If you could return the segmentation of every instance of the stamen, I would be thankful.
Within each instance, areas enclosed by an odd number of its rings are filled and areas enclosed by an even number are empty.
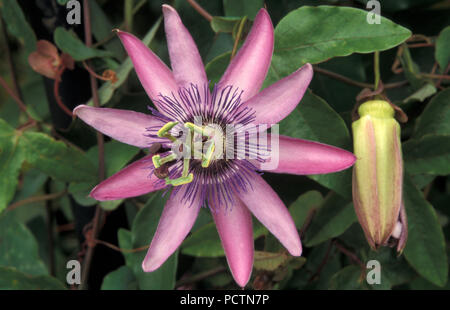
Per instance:
[[[171,121],[167,123],[157,132],[157,136],[161,138],[168,138],[171,142],[175,142],[176,140],[176,138],[169,134],[170,130],[174,128],[178,123],[179,122],[173,122]]]
[[[202,160],[201,166],[204,168],[210,167],[209,166],[214,153],[215,149],[215,143],[212,141],[211,141],[206,153],[203,157]]]
[[[176,179],[170,179],[168,176],[165,180],[167,185],[168,185],[178,186],[190,183],[193,181],[193,173],[190,173],[188,176],[184,177],[183,176]]]

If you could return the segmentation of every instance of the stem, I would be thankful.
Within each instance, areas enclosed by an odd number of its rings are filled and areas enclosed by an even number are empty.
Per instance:
[[[188,3],[201,15],[210,23],[213,18],[211,14],[210,14],[204,9],[194,0],[187,0]]]
[[[350,260],[351,260],[363,268],[365,267],[361,260],[359,259],[357,255],[347,249],[341,244],[336,240],[335,239],[334,243],[337,248],[337,249],[350,258]]]
[[[110,78],[106,78],[98,74],[90,67],[88,65],[86,62],[87,61],[82,61],[84,67],[89,73],[89,74],[93,76],[97,79],[99,79],[104,81],[108,81],[112,80]]]
[[[363,82],[355,81],[351,79],[334,72],[329,71],[325,69],[315,66],[314,67],[314,71],[319,73],[330,77],[350,85],[359,87],[364,88],[374,88],[374,84],[365,83]],[[408,84],[408,81],[404,80],[405,81],[396,82],[383,85],[385,89],[390,89],[400,87]]]
[[[318,277],[328,261],[330,252],[331,252],[332,247],[333,243],[334,242],[330,241],[325,255],[318,267],[315,273],[309,278],[308,283],[310,283]]]
[[[56,199],[66,194],[68,192],[66,190],[59,192],[55,193],[42,195],[30,197],[19,201],[14,203],[7,207],[6,211],[11,211],[21,206],[32,203]]]
[[[379,51],[375,51],[374,56],[374,71],[375,77],[374,86],[374,90],[377,90],[379,86],[380,80],[380,73],[379,56]]]
[[[133,13],[133,0],[124,0],[124,14],[125,28],[128,32],[132,32]]]
[[[52,208],[52,200],[47,200],[46,203],[47,231],[48,249],[49,260],[50,274],[51,276],[55,276],[55,266],[54,243],[54,233],[53,226],[54,218]],[[50,192],[50,183],[48,179],[45,185],[45,186],[45,188],[46,192]]]
[[[116,35],[115,33],[111,33],[110,35],[92,45],[92,47],[97,47],[102,45],[108,42],[112,39],[116,37]],[[141,0],[133,9],[132,13],[135,15],[143,5],[147,3],[147,0]],[[125,26],[125,22],[124,22],[117,28],[124,28]]]
[[[143,251],[149,248],[149,245],[143,246],[138,248],[130,249],[123,249],[113,244],[102,240],[95,239],[91,241],[97,244],[101,244],[116,251],[123,253],[134,253]]]
[[[54,87],[53,92],[54,90],[54,96],[57,104],[68,116],[73,117],[73,113],[72,112],[62,101],[59,95],[59,84],[61,80],[62,76],[62,72],[64,69],[63,67],[58,73],[54,81]]]
[[[175,287],[178,287],[184,285],[191,284],[197,282],[214,275],[220,273],[224,271],[226,271],[227,268],[225,266],[221,266],[216,268],[200,273],[189,278],[181,279],[177,281]]]
[[[428,78],[437,79],[446,80],[450,80],[450,75],[445,75],[433,74],[421,73],[420,75]]]
[[[16,94],[8,85],[4,79],[0,76],[0,84],[13,99],[18,105],[21,111],[27,113],[27,108],[25,104],[23,102]]]
[[[243,29],[246,22],[247,18],[248,17],[244,16],[241,21],[239,26],[238,30],[234,44],[231,54],[230,61],[233,59],[237,51],[238,45],[239,42],[242,35]]]
[[[93,245],[88,247],[84,261],[80,287],[80,289],[86,289],[89,277],[91,263],[95,246],[95,242]],[[89,1],[85,0],[83,1],[84,18],[85,42],[86,46],[91,47],[92,41]],[[102,181],[105,177],[104,152],[104,142],[103,135],[97,131],[98,156],[99,168],[99,180]],[[92,236],[93,239],[97,239],[104,213],[100,206],[97,205],[93,221]],[[94,76],[90,75],[90,82],[94,105],[96,107],[100,107],[99,99],[97,89],[97,81]]]

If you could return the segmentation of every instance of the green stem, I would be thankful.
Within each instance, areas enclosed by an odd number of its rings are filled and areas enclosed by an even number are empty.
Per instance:
[[[239,42],[242,35],[243,30],[247,19],[247,16],[244,16],[241,21],[240,23],[236,37],[231,55],[231,59],[230,60],[234,57],[237,51],[238,45]]]
[[[380,78],[380,73],[379,56],[379,51],[375,51],[374,56],[374,71],[375,77],[374,86],[374,90],[377,90],[379,86]]]
[[[132,32],[133,13],[133,0],[124,0],[124,12],[125,28],[128,30],[126,31]]]

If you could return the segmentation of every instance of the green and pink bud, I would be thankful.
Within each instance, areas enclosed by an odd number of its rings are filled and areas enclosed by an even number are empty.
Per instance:
[[[407,223],[402,194],[403,182],[403,166],[400,137],[400,125],[394,118],[395,110],[388,102],[381,100],[373,100],[363,103],[358,109],[359,119],[353,122],[352,126],[354,141],[354,153],[357,158],[353,171],[353,198],[355,210],[370,246],[374,249],[388,244],[393,240],[397,240],[397,249],[400,253],[405,245],[407,237]]]

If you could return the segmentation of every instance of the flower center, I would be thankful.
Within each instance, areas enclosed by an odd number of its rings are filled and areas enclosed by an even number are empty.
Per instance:
[[[162,175],[167,185],[179,186],[193,182],[193,173],[189,173],[191,160],[199,160],[201,168],[208,168],[213,160],[219,160],[224,158],[227,142],[222,129],[218,124],[209,124],[205,125],[186,122],[181,127],[178,121],[169,121],[157,131],[157,137],[169,139],[172,143],[172,150],[166,153],[164,157],[159,154],[152,156],[152,161],[156,169],[165,170],[166,165],[183,158],[183,167],[181,177],[171,179],[169,176]],[[183,129],[181,137],[176,137],[172,132],[178,126]]]

